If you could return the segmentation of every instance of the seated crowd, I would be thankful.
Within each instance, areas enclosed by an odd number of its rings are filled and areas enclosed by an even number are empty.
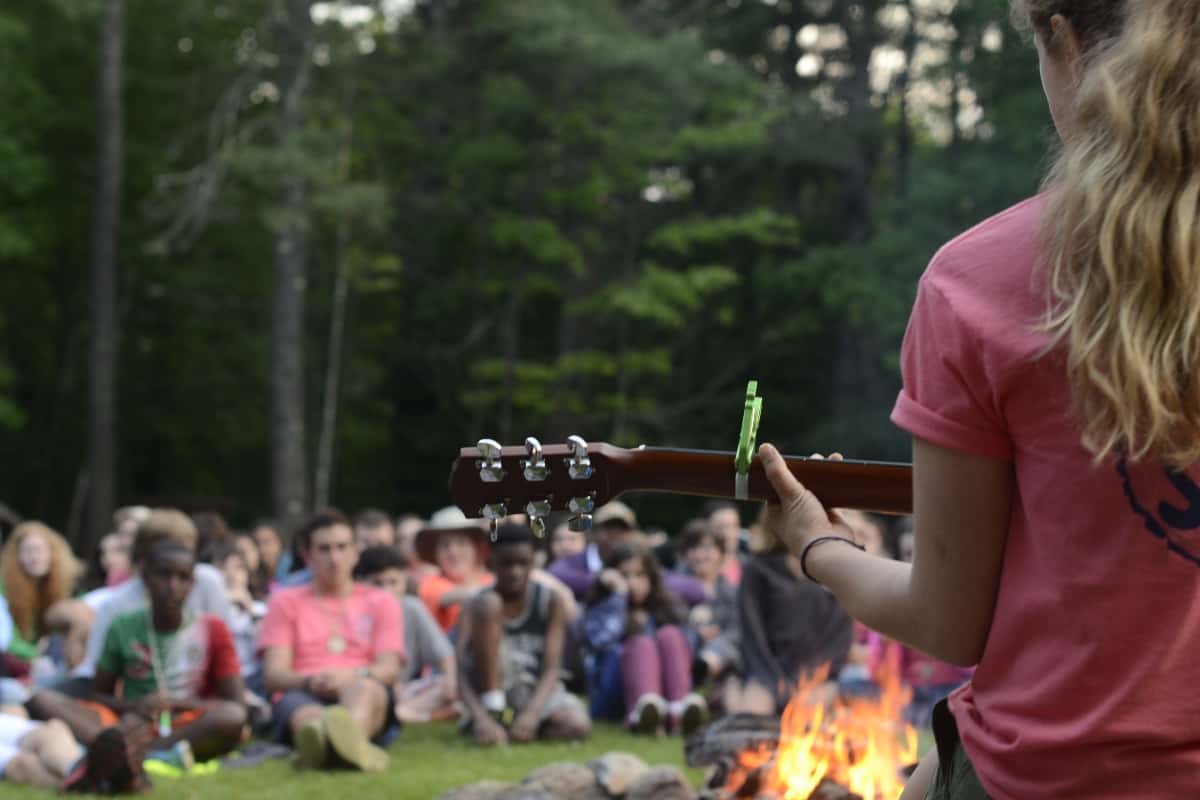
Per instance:
[[[317,513],[292,533],[290,548],[271,522],[235,534],[217,514],[135,507],[119,510],[90,570],[83,570],[64,538],[38,521],[18,524],[0,549],[0,771],[6,781],[100,793],[138,791],[149,769],[184,771],[237,750],[253,735],[291,748],[298,768],[384,770],[401,725],[452,719],[480,745],[586,738],[594,720],[614,720],[636,733],[690,735],[714,713],[780,713],[803,675],[828,668],[830,691],[854,696],[876,691],[881,671],[900,676],[913,689],[912,722],[925,725],[931,705],[968,677],[968,672],[929,660],[855,625],[829,592],[801,577],[798,561],[758,524],[745,531],[736,504],[713,502],[674,539],[644,533],[631,507],[614,501],[597,510],[587,535],[559,524],[543,542],[518,515],[491,533],[453,507],[440,510],[429,520],[365,510],[352,521],[333,509]],[[911,553],[911,530],[888,531],[883,519],[843,511],[863,545],[874,552]]]

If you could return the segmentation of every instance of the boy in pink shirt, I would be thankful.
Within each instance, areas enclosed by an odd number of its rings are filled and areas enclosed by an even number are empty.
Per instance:
[[[381,771],[388,765],[388,754],[369,740],[377,739],[395,724],[393,688],[404,655],[402,617],[397,599],[385,591],[353,582],[352,573],[357,557],[354,534],[348,520],[337,511],[325,511],[314,516],[296,534],[299,548],[313,575],[309,585],[279,590],[272,595],[260,631],[259,646],[263,654],[265,687],[275,698],[274,714],[281,739],[295,742],[300,767],[317,768],[328,766],[337,758],[365,771]]]

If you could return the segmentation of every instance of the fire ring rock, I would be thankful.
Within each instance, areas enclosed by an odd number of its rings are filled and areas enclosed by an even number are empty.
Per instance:
[[[502,793],[514,788],[513,784],[489,780],[450,790],[439,796],[437,800],[497,800]]]
[[[564,798],[536,787],[516,786],[504,790],[495,796],[493,800],[564,800]]]
[[[625,796],[625,800],[693,800],[695,794],[681,771],[674,767],[660,766],[643,771],[634,781]]]
[[[599,785],[612,797],[624,797],[638,776],[649,769],[642,759],[631,754],[620,752],[612,752],[591,761],[588,765],[593,772]]]
[[[541,767],[528,775],[522,783],[522,788],[541,790],[563,800],[607,800],[608,795],[598,782],[597,777],[593,770],[581,764],[569,762],[560,762]]]

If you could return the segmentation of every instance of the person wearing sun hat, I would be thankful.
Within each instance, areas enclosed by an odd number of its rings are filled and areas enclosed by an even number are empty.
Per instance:
[[[415,548],[419,558],[438,567],[437,573],[426,576],[419,585],[418,594],[443,631],[449,632],[456,625],[462,604],[480,590],[493,584],[493,576],[486,568],[489,545],[488,534],[479,520],[470,520],[456,507],[450,506],[437,511],[426,526],[416,535]]]

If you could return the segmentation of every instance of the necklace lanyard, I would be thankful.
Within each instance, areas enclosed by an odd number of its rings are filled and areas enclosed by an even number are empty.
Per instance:
[[[345,598],[340,598],[340,617],[337,617],[326,608],[323,597],[314,591],[314,595],[317,601],[317,605],[325,618],[330,630],[330,634],[327,640],[327,649],[334,654],[340,654],[346,650],[349,643],[350,629],[353,625],[346,625],[347,608]],[[344,628],[346,635],[341,635]]]
[[[191,624],[190,614],[185,616],[181,625],[174,635],[171,642],[160,660],[158,638],[155,632],[152,607],[147,607],[147,629],[151,664],[158,693],[164,701],[169,697],[169,689],[166,678],[166,665],[170,662],[180,633]],[[172,729],[171,713],[167,708],[159,713],[158,726],[158,732],[161,737],[167,737],[171,735]]]

